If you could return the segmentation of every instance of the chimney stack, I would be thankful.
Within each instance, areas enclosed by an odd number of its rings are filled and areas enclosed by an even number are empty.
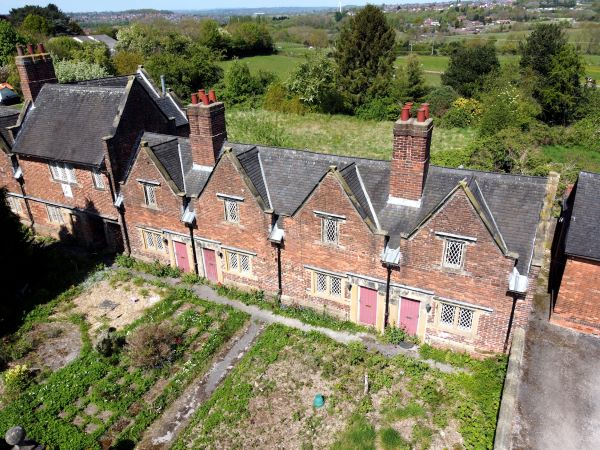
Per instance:
[[[394,131],[393,152],[390,170],[389,192],[388,203],[407,206],[419,207],[429,166],[431,140],[433,128],[433,121],[429,116],[429,105],[424,104],[418,109],[416,118],[410,118],[410,110],[413,104],[407,104],[403,107],[400,119],[394,124]]]
[[[218,102],[215,93],[211,90],[208,95],[204,89],[192,94],[191,104],[187,107],[187,114],[190,127],[190,142],[193,162],[195,165],[212,168],[215,164],[222,146],[227,137],[225,118],[225,108],[223,102]]]
[[[21,82],[21,88],[25,99],[34,102],[42,87],[46,83],[58,83],[51,56],[46,51],[43,44],[38,44],[35,50],[33,44],[27,44],[28,54],[25,54],[23,47],[19,45],[17,47],[17,56],[15,60]]]

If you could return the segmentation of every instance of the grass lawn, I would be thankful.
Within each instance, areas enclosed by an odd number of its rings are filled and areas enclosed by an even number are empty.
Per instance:
[[[187,384],[207,370],[213,356],[245,323],[247,315],[231,308],[213,304],[199,299],[188,290],[168,288],[160,283],[151,284],[140,278],[135,278],[125,269],[114,272],[98,272],[84,284],[71,289],[58,298],[51,309],[45,308],[46,315],[34,309],[23,327],[13,338],[12,346],[22,345],[39,326],[50,323],[77,325],[80,331],[82,345],[78,356],[65,366],[54,371],[46,370],[39,371],[29,386],[22,393],[4,397],[4,407],[0,411],[0,434],[16,424],[23,425],[28,435],[51,449],[92,449],[114,445],[132,445],[141,438],[143,432],[173,400],[179,396]],[[80,313],[81,299],[99,283],[104,283],[101,295],[107,299],[125,298],[125,307],[132,307],[132,299],[151,295],[156,297],[153,305],[141,312],[136,320],[117,329],[118,335],[124,337],[146,324],[171,324],[179,329],[179,337],[170,345],[174,352],[170,362],[154,368],[142,368],[134,364],[127,347],[108,357],[101,356],[93,347],[92,343],[96,336],[92,315],[98,304],[86,314]],[[102,320],[112,320],[108,311]],[[38,350],[35,343],[30,352]]]
[[[252,73],[256,73],[260,70],[267,71],[275,73],[280,80],[286,80],[297,65],[304,61],[304,56],[290,56],[282,54],[277,54],[275,55],[257,56],[242,58],[241,61],[247,63]],[[220,61],[221,66],[226,70],[232,64],[232,60]]]
[[[331,115],[312,113],[304,115],[287,114],[262,110],[241,110],[229,109],[227,113],[228,134],[230,141],[306,149],[327,153],[350,155],[358,157],[381,159],[391,159],[393,133],[393,122],[364,121],[350,116],[340,115]],[[448,129],[436,128],[433,134],[432,153],[463,148],[475,139],[476,131],[471,129]]]
[[[543,146],[543,154],[548,157],[554,162],[561,164],[564,172],[576,172],[583,170],[593,172],[600,172],[600,153],[594,150],[579,146],[573,146],[569,147],[557,145],[551,146]]]
[[[492,448],[495,427],[505,369],[505,358],[474,361],[465,356],[428,349],[427,356],[453,361],[468,368],[470,373],[445,374],[415,360],[400,356],[389,358],[367,352],[360,344],[342,345],[318,333],[305,333],[279,325],[271,325],[263,334],[206,403],[199,409],[173,448],[331,448],[335,449],[416,448]],[[312,406],[316,393],[325,396],[325,405],[320,409]],[[368,379],[368,390],[365,394],[365,373]]]

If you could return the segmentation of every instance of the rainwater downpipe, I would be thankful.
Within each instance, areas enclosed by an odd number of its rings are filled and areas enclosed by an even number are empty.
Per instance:
[[[278,305],[282,304],[281,303],[282,291],[282,274],[281,253],[281,242],[277,244],[277,256],[278,278]]]
[[[196,248],[194,238],[193,223],[188,225],[191,242],[194,270],[195,275],[199,275],[198,263],[197,256]]]
[[[509,320],[508,327],[504,344],[503,348],[503,352],[506,353],[508,346],[511,333],[516,307],[517,299],[517,295],[519,294],[513,293],[512,297],[513,297],[511,312]]]
[[[389,310],[390,294],[391,274],[392,270],[392,266],[389,264],[386,265],[387,269],[386,294],[385,303],[384,326],[384,330],[388,327],[389,323]]]

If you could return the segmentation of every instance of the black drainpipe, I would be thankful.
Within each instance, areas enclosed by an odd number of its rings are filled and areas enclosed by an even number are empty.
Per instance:
[[[392,270],[392,266],[388,264],[386,265],[387,271],[386,292],[385,305],[384,326],[384,330],[388,327],[389,323],[389,312],[390,292],[391,274]]]
[[[504,345],[503,350],[504,354],[507,351],[513,322],[514,318],[517,300],[517,294],[513,292],[513,299],[510,317]]]
[[[197,255],[194,238],[193,228],[193,224],[188,224],[192,248],[193,257],[194,273],[199,276],[198,264],[197,259]]]
[[[281,248],[282,242],[278,242],[280,243],[277,243],[277,255],[278,277],[278,302],[279,306],[281,304],[282,288],[282,274],[281,253]]]
[[[26,193],[24,187],[24,179],[22,176],[18,181],[23,198],[26,208],[30,222],[30,228],[33,234],[35,235],[35,229],[34,224],[35,224],[33,216]]]

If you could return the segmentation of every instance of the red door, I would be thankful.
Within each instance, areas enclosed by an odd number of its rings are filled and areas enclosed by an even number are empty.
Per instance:
[[[399,326],[404,327],[407,332],[411,335],[415,335],[417,333],[417,329],[419,316],[419,312],[420,302],[404,298],[402,298],[401,301],[400,311]]]
[[[218,280],[217,270],[216,259],[215,251],[205,248],[202,249],[204,263],[205,275],[207,279],[213,282],[217,282]]]
[[[186,244],[177,241],[173,241],[174,245],[176,260],[177,267],[186,272],[190,272],[190,266],[188,256],[187,248]]]
[[[375,290],[364,287],[360,286],[359,311],[359,322],[365,324],[375,326],[376,324],[377,302],[377,291]]]

